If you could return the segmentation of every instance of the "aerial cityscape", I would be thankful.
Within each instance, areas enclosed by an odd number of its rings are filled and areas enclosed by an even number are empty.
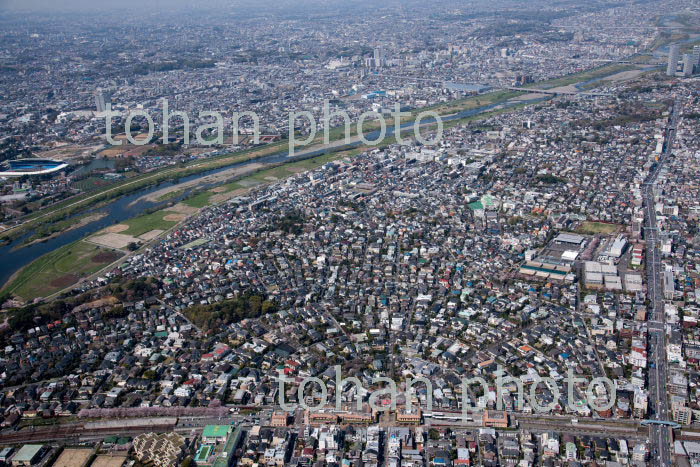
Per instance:
[[[700,0],[390,0],[171,1],[0,0],[0,465],[49,467],[232,466],[700,466]]]

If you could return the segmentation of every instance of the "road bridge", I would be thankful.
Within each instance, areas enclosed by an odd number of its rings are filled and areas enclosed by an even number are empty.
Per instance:
[[[662,420],[647,419],[642,421],[641,424],[645,426],[654,425],[664,426],[669,427],[676,429],[681,428],[681,425],[675,422]]]

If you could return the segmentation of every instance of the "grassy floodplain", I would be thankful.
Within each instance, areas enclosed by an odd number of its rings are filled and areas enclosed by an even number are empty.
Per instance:
[[[43,256],[21,270],[11,281],[7,291],[24,299],[29,300],[56,292],[74,284],[82,278],[94,273],[120,258],[123,254],[80,240],[55,250]]]

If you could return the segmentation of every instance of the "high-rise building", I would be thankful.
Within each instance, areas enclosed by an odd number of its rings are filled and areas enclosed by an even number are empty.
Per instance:
[[[96,111],[99,112],[104,112],[107,108],[107,104],[111,102],[111,94],[108,92],[99,88],[95,90],[94,95]]]
[[[385,66],[385,54],[384,50],[382,46],[379,46],[374,49],[374,63],[375,67],[379,68]]]
[[[686,78],[692,75],[694,70],[695,64],[693,61],[693,57],[692,54],[684,54],[683,57],[683,74]]]
[[[696,67],[699,67],[697,72],[700,72],[700,45],[697,45],[693,47],[692,56],[693,62]]]
[[[677,44],[672,44],[669,49],[668,63],[667,68],[666,74],[669,76],[675,76],[679,59],[680,51],[680,46]]]

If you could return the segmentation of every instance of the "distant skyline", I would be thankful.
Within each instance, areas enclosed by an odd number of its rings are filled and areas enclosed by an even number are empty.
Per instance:
[[[0,11],[23,11],[27,10],[42,11],[76,11],[83,10],[88,11],[117,10],[132,9],[136,12],[145,8],[149,10],[160,9],[167,9],[171,10],[196,6],[195,2],[191,0],[155,0],[152,2],[145,2],[137,0],[64,0],[60,2],[55,2],[48,0],[0,0]],[[205,7],[220,6],[233,3],[225,0],[213,0],[207,2]],[[196,7],[201,8],[205,6],[204,4]]]
[[[329,9],[340,11],[354,8],[381,9],[410,7],[415,6],[422,7],[426,4],[419,0],[391,0],[379,3],[371,0],[209,0],[202,2],[195,0],[154,0],[147,2],[140,0],[64,0],[57,2],[50,0],[0,0],[0,15],[5,12],[54,12],[74,13],[82,11],[87,12],[106,12],[127,10],[132,13],[145,12],[151,13],[158,12],[169,13],[180,10],[201,11],[206,11],[225,8],[230,9],[240,8],[249,9],[259,14],[264,15],[270,11],[277,12],[281,11],[298,12],[309,8],[315,11],[323,11]],[[448,5],[457,8],[472,8],[477,5],[483,4],[505,6],[518,3],[513,0],[497,0],[493,3],[486,0],[437,0],[434,4]]]
[[[277,9],[289,7],[297,7],[307,5],[315,7],[324,6],[331,6],[336,2],[338,6],[350,3],[366,3],[362,1],[345,1],[333,0],[329,1],[315,0],[304,0],[298,1],[284,0],[280,1],[264,0],[209,0],[205,2],[198,2],[191,0],[155,0],[151,2],[144,2],[140,0],[63,0],[59,2],[48,0],[0,0],[0,14],[4,11],[44,11],[48,12],[105,11],[130,10],[136,13],[140,11],[147,11],[151,12],[159,10],[166,12],[182,9],[209,10],[216,8],[223,8],[248,7],[259,8],[263,5]]]

